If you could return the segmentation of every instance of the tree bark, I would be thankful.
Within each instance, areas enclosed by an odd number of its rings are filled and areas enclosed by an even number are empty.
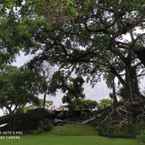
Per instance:
[[[113,85],[112,87],[113,97],[112,95],[113,99],[113,105],[114,103],[115,107],[118,102],[116,92],[115,80],[113,78],[113,83],[112,81]]]
[[[43,103],[43,107],[45,110],[46,102],[46,98],[47,94],[45,92],[44,94]]]
[[[143,65],[145,66],[145,49],[140,49],[142,50],[136,50],[134,51],[137,56]]]

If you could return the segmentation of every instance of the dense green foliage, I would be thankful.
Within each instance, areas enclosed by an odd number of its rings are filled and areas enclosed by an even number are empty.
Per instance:
[[[139,142],[144,144],[145,142],[145,131],[143,129],[138,136],[137,137],[137,138]]]
[[[111,106],[112,104],[112,100],[108,99],[103,99],[99,101],[98,106],[99,109],[104,109]]]
[[[5,126],[1,127],[1,132],[2,132],[1,136],[5,134],[2,133],[6,132],[5,133],[9,131],[15,131],[13,132],[19,131],[23,133],[23,134],[27,134],[40,133],[42,132],[51,130],[53,126],[52,122],[52,117],[51,113],[46,110],[42,108],[38,108],[36,109],[30,110],[25,113],[19,112],[18,114],[18,112],[14,114],[9,114],[4,116],[0,118],[0,124],[6,124]],[[6,135],[10,136],[9,134]]]
[[[4,109],[8,113],[15,113],[19,111],[23,111],[24,107],[27,103],[34,104],[37,106],[40,104],[39,101],[38,97],[39,93],[43,92],[43,90],[41,86],[42,84],[42,77],[37,75],[38,74],[31,72],[33,71],[20,69],[11,66],[7,66],[2,69],[2,70],[0,74],[0,108]]]

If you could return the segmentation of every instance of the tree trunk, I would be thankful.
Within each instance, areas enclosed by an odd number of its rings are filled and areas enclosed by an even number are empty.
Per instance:
[[[46,98],[47,94],[45,92],[44,94],[43,103],[43,107],[45,110],[46,102]]]
[[[134,50],[135,53],[143,65],[145,66],[145,49],[142,49],[138,50]]]
[[[116,92],[115,80],[113,78],[113,83],[112,81],[113,85],[112,83],[112,89],[113,95],[112,93],[113,96],[112,97],[114,106],[115,104],[115,107],[118,102]]]
[[[136,72],[136,68],[135,68],[130,65],[131,66],[127,66],[126,69],[126,77],[127,87],[129,91],[129,97],[130,101],[132,101],[133,102],[135,98],[139,97],[140,96],[140,92],[139,89],[137,76]]]
[[[126,77],[127,87],[129,94],[128,92],[129,96],[128,95],[129,99],[131,102],[132,103],[134,99],[133,100],[134,96],[133,91],[132,78],[131,74],[132,74],[130,67],[130,65],[129,63],[126,67]]]

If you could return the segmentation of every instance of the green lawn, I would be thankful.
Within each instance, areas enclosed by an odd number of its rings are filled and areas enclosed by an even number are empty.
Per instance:
[[[21,137],[21,139],[17,140],[0,140],[0,145],[139,145],[139,143],[134,139],[115,139],[102,137],[98,136],[94,128],[89,126],[75,125],[64,125],[66,126],[62,126],[54,128],[51,132],[47,133],[44,133],[36,135],[29,135]]]
[[[89,125],[72,124],[71,124],[67,124],[63,126],[58,126],[54,128],[54,129],[49,132],[50,135],[54,135],[65,136],[96,136],[97,134],[96,128]]]
[[[2,145],[139,145],[136,140],[130,139],[110,139],[102,137],[96,136],[57,136],[39,135],[33,136],[35,135],[31,136],[23,137],[19,140],[1,140],[0,143]]]

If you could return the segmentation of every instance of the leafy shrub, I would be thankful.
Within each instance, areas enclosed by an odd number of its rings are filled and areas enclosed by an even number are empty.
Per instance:
[[[99,109],[104,109],[111,106],[112,104],[112,100],[107,98],[105,99],[103,99],[99,101],[98,106]]]
[[[22,131],[24,133],[30,133],[34,131],[38,131],[38,132],[42,131],[49,130],[52,128],[51,117],[51,115],[47,110],[39,108],[37,109],[35,109],[30,111],[26,113],[20,113],[12,115],[9,115],[1,118],[2,121],[3,119],[3,122],[0,122],[0,123],[4,124],[2,123],[7,123],[7,126],[6,126],[2,128],[0,128],[0,131]]]
[[[43,119],[45,120],[41,120],[38,125],[38,129],[42,130],[43,131],[50,131],[51,130],[53,126],[51,122],[47,119]]]
[[[45,120],[41,120],[38,124],[37,129],[34,130],[30,133],[37,134],[41,133],[45,131],[49,131],[52,130],[53,126],[53,124],[47,119],[43,119]]]
[[[138,136],[137,134],[137,138],[140,143],[145,143],[145,130],[142,130]]]
[[[124,125],[120,126],[119,124],[109,124],[108,122],[108,124],[100,126],[97,127],[98,133],[103,136],[112,137],[128,137],[126,138],[135,137],[136,135],[136,127],[132,124]]]

